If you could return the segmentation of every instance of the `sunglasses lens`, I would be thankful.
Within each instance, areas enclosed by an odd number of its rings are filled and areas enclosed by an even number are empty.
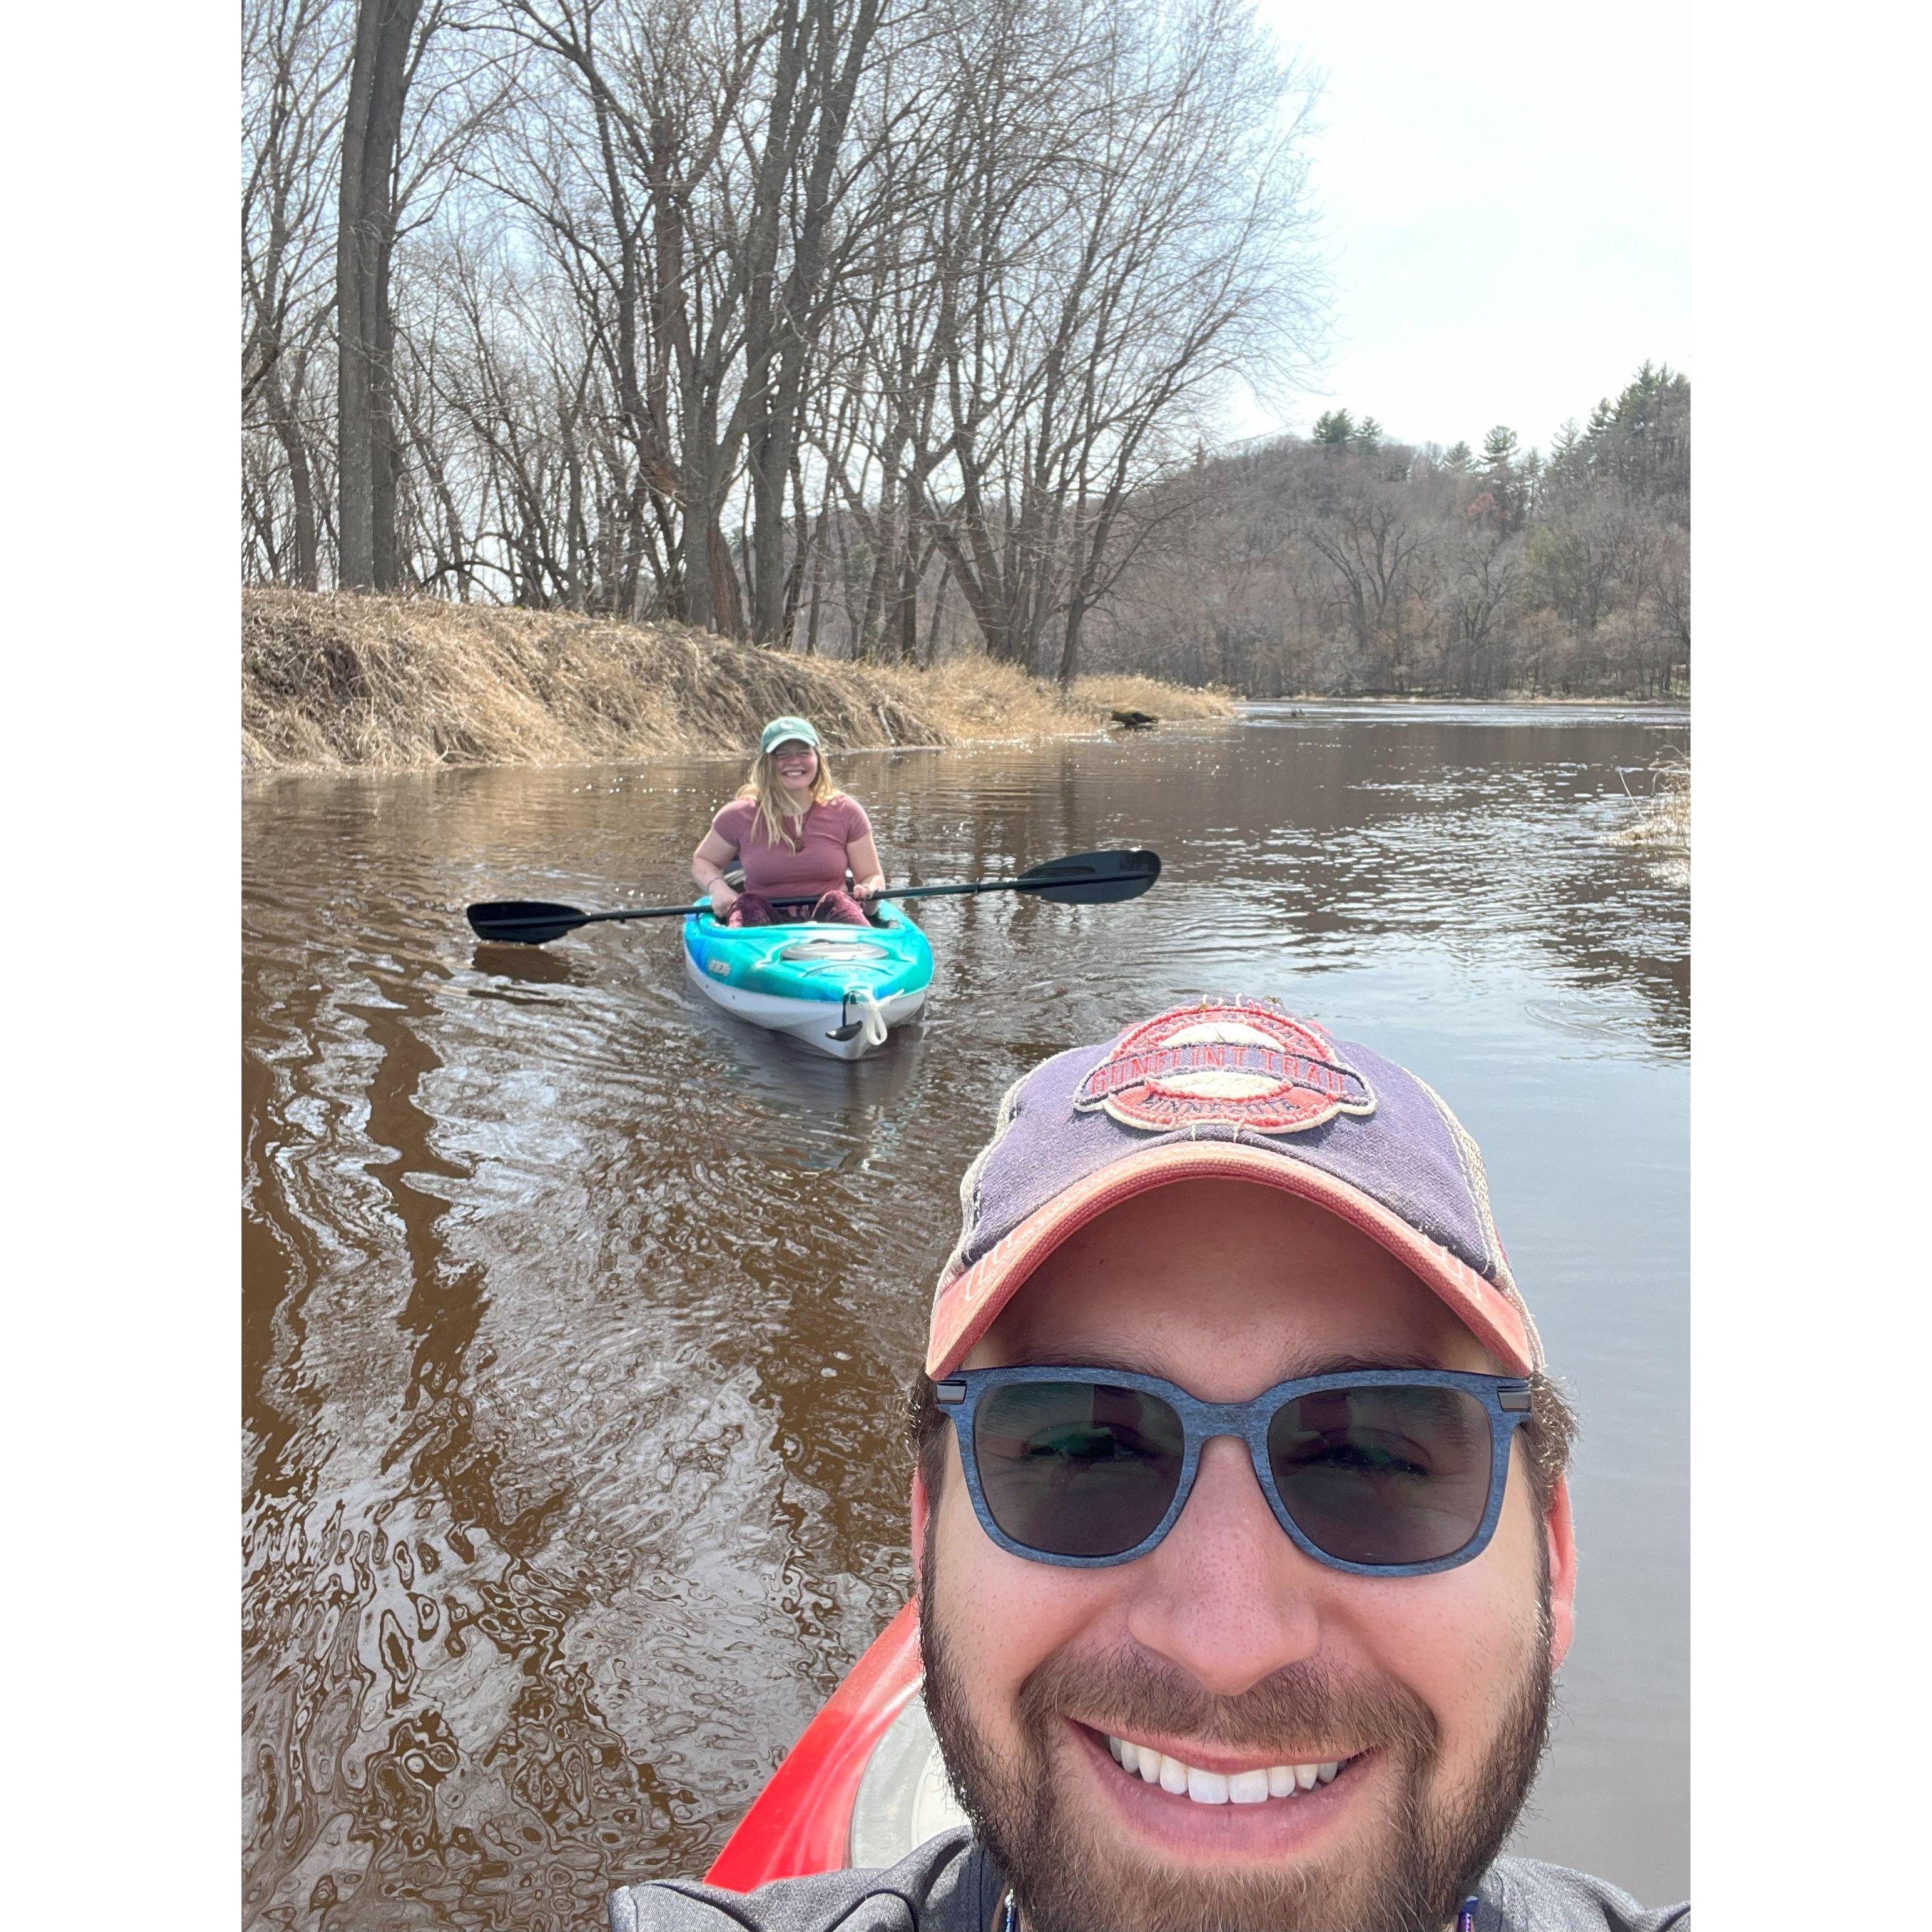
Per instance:
[[[1454,1554],[1471,1540],[1482,1523],[1489,1497],[1492,1448],[1489,1414],[1483,1402],[1460,1390],[1397,1386],[1334,1390],[1294,1399],[1276,1413],[1268,1434],[1270,1466],[1282,1501],[1295,1523],[1318,1550],[1346,1562],[1372,1566],[1431,1562]]]
[[[1097,1557],[1118,1555],[1137,1546],[1158,1526],[1176,1495],[1184,1461],[1184,1432],[1178,1415],[1165,1400],[1131,1389],[1107,1384],[1045,1382],[1010,1384],[989,1392],[979,1406],[973,1432],[978,1477],[989,1514],[1004,1534],[1026,1548],[1052,1555]]]

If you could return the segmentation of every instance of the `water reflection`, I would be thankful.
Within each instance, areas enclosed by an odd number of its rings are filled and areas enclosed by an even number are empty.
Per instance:
[[[937,881],[1014,872],[1062,850],[1145,843],[1167,862],[1156,891],[1120,908],[1061,908],[1006,895],[920,904],[937,970],[928,1013],[876,1060],[840,1064],[733,1023],[685,986],[676,921],[590,928],[540,951],[474,945],[460,915],[471,899],[532,896],[601,907],[674,897],[698,826],[736,782],[728,764],[266,782],[248,794],[244,1082],[248,1923],[266,1926],[586,1925],[613,1883],[703,1865],[753,1790],[906,1589],[904,1473],[894,1442],[898,1387],[917,1357],[930,1282],[955,1233],[958,1178],[1005,1086],[1045,1054],[1194,992],[1257,990],[1400,1052],[1450,1095],[1485,1143],[1513,1255],[1586,1400],[1586,1616],[1533,1850],[1588,1861],[1656,1895],[1682,1894],[1682,1480],[1667,1444],[1682,1406],[1682,1078],[1688,998],[1684,896],[1603,836],[1630,812],[1613,776],[1676,728],[1669,716],[1350,713],[1312,707],[1246,724],[1107,742],[842,760],[840,774],[869,807],[892,878]]]
[[[479,944],[474,949],[471,962],[473,970],[492,979],[507,980],[524,985],[582,985],[588,982],[589,974],[573,957],[538,947],[518,945]],[[480,997],[502,997],[494,988],[476,989]]]

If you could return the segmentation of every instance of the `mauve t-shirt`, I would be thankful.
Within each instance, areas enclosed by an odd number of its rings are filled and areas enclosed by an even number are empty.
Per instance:
[[[847,847],[872,832],[867,814],[855,799],[842,794],[808,808],[801,833],[795,820],[786,820],[787,829],[797,843],[797,850],[768,841],[755,799],[737,799],[718,812],[711,830],[737,852],[745,874],[745,890],[767,898],[815,896],[846,886]]]

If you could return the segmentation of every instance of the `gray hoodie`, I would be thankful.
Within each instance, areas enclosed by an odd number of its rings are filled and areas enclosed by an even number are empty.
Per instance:
[[[746,1894],[730,1892],[693,1882],[667,1881],[627,1888],[613,1894],[609,1904],[610,1932],[988,1932],[1006,1889],[1004,1876],[963,1827],[932,1838],[890,1868],[834,1872],[774,1882]],[[1593,1877],[1535,1861],[1507,1858],[1498,1860],[1480,1882],[1475,1932],[1690,1932],[1688,1904],[1647,1912],[1624,1893]]]

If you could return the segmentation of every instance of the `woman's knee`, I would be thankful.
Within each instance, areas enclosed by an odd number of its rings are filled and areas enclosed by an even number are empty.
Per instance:
[[[868,923],[866,912],[853,896],[843,890],[833,890],[822,896],[813,909],[814,922],[865,925]]]
[[[776,922],[776,910],[765,897],[754,893],[741,892],[730,909],[725,922],[729,926],[739,927],[764,926]]]

